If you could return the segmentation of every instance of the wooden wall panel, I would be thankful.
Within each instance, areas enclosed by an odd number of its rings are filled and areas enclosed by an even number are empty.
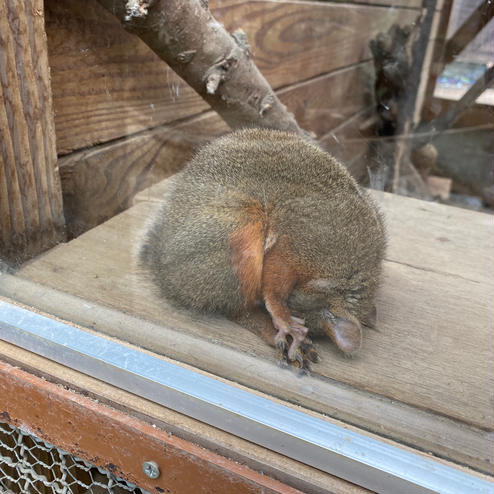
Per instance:
[[[137,38],[125,32],[117,21],[93,0],[74,2],[67,0],[46,0],[45,5],[57,135],[57,148],[59,155],[168,123],[203,111],[209,107]],[[247,34],[256,62],[274,88],[282,88],[369,59],[368,41],[380,31],[386,31],[395,21],[404,24],[414,21],[418,14],[417,10],[335,3],[213,0],[211,4],[212,11],[228,30],[242,28]],[[329,107],[333,103],[328,97],[323,103]]]
[[[17,3],[6,0],[0,0],[0,257],[16,263],[51,247],[63,238],[64,220],[62,210],[62,199],[56,159],[55,137],[44,20],[41,0],[29,0]]]
[[[67,0],[45,0],[46,25],[52,80],[58,155],[65,154],[73,150],[90,146],[170,122],[206,110],[209,106],[137,38],[127,33],[116,19],[93,0],[82,0],[78,2]]]
[[[114,142],[71,154],[60,159],[60,169],[62,181],[65,212],[69,236],[74,237],[110,218],[130,206],[134,195],[141,190],[179,170],[191,156],[197,147],[213,137],[227,132],[229,128],[216,113],[211,111],[175,125],[163,126]],[[369,107],[368,97],[362,89],[369,78],[370,62],[332,73],[279,91],[279,98],[295,115],[300,124],[320,136],[339,126],[355,114]]]
[[[192,155],[195,148],[212,137],[229,131],[228,125],[215,113],[211,111],[174,126],[163,126],[113,143],[101,145],[87,151],[77,152],[60,159],[60,170],[63,188],[64,207],[69,237],[75,237],[103,222],[132,205],[134,194],[179,170]]]
[[[373,88],[372,84],[374,71],[371,61],[343,69],[288,87],[277,92],[280,99],[295,116],[297,121],[301,127],[315,134],[319,138],[336,127],[340,125],[357,112],[365,108],[373,106]]]
[[[405,8],[413,8],[417,9],[421,8],[422,4],[422,0],[332,0],[337,2],[339,1],[347,3],[352,3],[352,2],[356,3],[374,5],[383,5],[392,7]]]
[[[342,3],[317,2],[226,0],[211,2],[212,13],[232,32],[240,28],[246,32],[257,65],[273,87],[278,88],[357,63],[372,56],[367,44],[378,32],[385,31],[394,23],[404,24],[413,22],[418,16],[418,11]]]

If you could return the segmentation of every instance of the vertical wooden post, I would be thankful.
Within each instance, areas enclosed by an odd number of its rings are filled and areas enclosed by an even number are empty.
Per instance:
[[[58,172],[50,79],[42,0],[0,0],[0,258],[15,263],[31,257],[64,239],[64,222],[60,181]]]
[[[397,121],[397,135],[408,135],[414,130],[420,115],[420,111],[422,106],[424,85],[422,80],[424,73],[428,71],[430,59],[427,55],[428,50],[431,46],[431,36],[437,5],[442,0],[422,0],[422,14],[419,26],[419,33],[412,45],[410,71],[405,85],[406,91],[399,105]],[[392,191],[396,193],[413,191],[415,195],[424,198],[428,197],[428,191],[419,175],[410,160],[412,144],[408,139],[398,141],[396,145],[393,174]],[[402,174],[405,169],[407,174]]]
[[[447,40],[446,38],[448,27],[453,5],[453,0],[443,0],[441,8],[439,21],[436,29],[432,36],[432,49],[430,69],[427,77],[423,100],[421,120],[430,120],[437,116],[431,107],[434,92],[437,80],[445,67],[444,58],[445,45]]]

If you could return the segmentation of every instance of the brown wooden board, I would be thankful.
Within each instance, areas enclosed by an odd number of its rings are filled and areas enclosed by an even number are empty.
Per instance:
[[[87,230],[96,226],[129,207],[135,194],[146,187],[168,176],[182,168],[198,146],[214,136],[227,132],[230,128],[216,113],[208,112],[174,126],[163,126],[108,144],[98,146],[86,151],[73,153],[59,160],[60,171],[63,189],[64,207],[69,238],[75,237]]]
[[[209,107],[138,39],[126,32],[116,20],[93,0],[74,2],[67,0],[46,0],[45,6],[54,103],[58,153],[62,154],[168,123],[195,114]],[[378,32],[385,31],[395,22],[402,24],[414,22],[418,14],[416,10],[333,3],[223,0],[210,2],[212,11],[228,30],[243,29],[247,34],[255,61],[274,88],[282,88],[371,58],[367,44]],[[326,97],[319,102],[323,107],[330,104],[330,99]],[[358,100],[360,94],[357,90],[353,96]]]
[[[49,297],[28,294],[30,290],[4,282],[3,293],[38,306],[45,304],[45,310],[97,328],[240,382],[371,429],[384,432],[402,441],[489,471],[493,460],[482,429],[492,430],[494,382],[490,366],[493,358],[492,335],[492,263],[489,257],[492,249],[493,216],[381,193],[376,195],[386,214],[390,240],[382,288],[378,298],[378,330],[366,332],[362,352],[354,359],[344,359],[328,341],[316,341],[322,362],[314,366],[312,380],[295,380],[274,365],[274,351],[248,332],[223,320],[193,316],[173,309],[153,295],[153,290],[135,266],[133,256],[139,239],[160,194],[160,186],[155,186],[154,191],[140,194],[146,200],[66,245],[62,245],[23,268],[19,276],[82,298],[86,301],[135,315],[153,323],[147,331],[143,322],[138,333],[130,323],[127,330],[118,316],[96,318],[93,306],[92,315],[83,315],[84,307],[62,315],[66,302],[49,301]],[[178,333],[203,338],[217,350],[200,351],[181,348],[171,335],[155,338],[160,325],[175,329]],[[225,355],[223,347],[251,356],[260,364],[234,365],[235,358],[220,358],[215,352]],[[354,390],[353,399],[339,398],[340,390],[324,391],[328,378]],[[398,400],[406,408],[380,410],[379,400]],[[364,404],[355,402],[361,392],[367,392]],[[252,375],[252,365],[256,366],[261,375]]]
[[[65,212],[69,236],[73,237],[105,221],[129,206],[135,193],[181,169],[200,145],[218,135],[227,132],[229,128],[216,113],[207,112],[175,125],[158,127],[114,142],[71,154],[59,160]],[[340,125],[355,113],[368,106],[369,95],[366,89],[372,67],[367,62],[282,89],[277,93],[281,100],[295,115],[300,125],[313,132],[319,136]]]
[[[371,61],[338,70],[288,87],[276,92],[280,99],[295,116],[297,121],[302,128],[314,133],[317,139],[344,123],[356,113],[373,106],[373,77],[374,71]]]
[[[419,9],[422,5],[422,0],[332,0],[334,1],[344,3],[352,3],[363,4],[387,6],[403,8],[412,8]]]
[[[0,257],[15,262],[37,254],[62,240],[64,223],[61,190],[56,161],[54,125],[44,20],[41,0],[31,0],[18,5],[8,1],[0,0],[0,218]]]

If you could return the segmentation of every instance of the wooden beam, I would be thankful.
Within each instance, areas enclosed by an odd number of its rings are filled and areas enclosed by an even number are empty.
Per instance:
[[[51,92],[42,0],[27,0],[23,2],[12,2],[8,0],[0,0],[0,111],[0,256],[15,264],[51,247],[64,238],[64,223],[60,182],[58,174]]]
[[[444,56],[442,60],[442,65],[440,73],[445,66],[453,61],[461,52],[477,35],[483,28],[491,20],[494,15],[494,3],[490,0],[484,0],[472,13],[451,37],[446,43],[444,49]]]
[[[423,74],[424,79],[426,77],[427,81],[424,93],[424,98],[422,108],[422,119],[431,119],[427,116],[432,112],[433,95],[437,79],[441,73],[444,66],[442,62],[448,27],[454,0],[443,0],[442,8],[437,14],[439,17],[432,33],[432,46],[431,61],[428,74]]]
[[[233,492],[240,494],[303,494],[298,490],[170,434],[163,430],[92,400],[80,394],[68,390],[0,361],[0,419],[12,425],[36,432],[37,437],[97,466],[109,470],[114,474],[152,493],[174,492],[182,494],[202,492],[205,478],[217,494],[229,494]],[[143,461],[153,461],[158,464],[161,474],[157,479],[151,479],[144,474],[142,467]]]

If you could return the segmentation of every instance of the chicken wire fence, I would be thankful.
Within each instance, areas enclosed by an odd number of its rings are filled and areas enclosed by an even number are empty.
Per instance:
[[[145,491],[105,470],[95,466],[47,443],[32,435],[0,421],[0,494],[150,494]]]

